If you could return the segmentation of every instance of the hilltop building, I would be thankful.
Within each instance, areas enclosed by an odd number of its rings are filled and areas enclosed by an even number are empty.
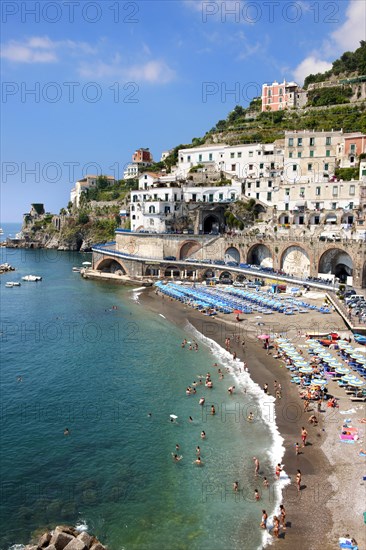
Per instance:
[[[80,200],[82,193],[87,191],[89,189],[97,187],[97,181],[99,176],[95,175],[86,175],[85,177],[77,181],[74,188],[70,191],[70,200],[74,206],[79,207],[80,205]],[[109,185],[113,185],[116,181],[113,176],[102,176],[108,179]]]
[[[153,157],[149,149],[150,148],[139,148],[133,153],[132,158],[132,163],[127,164],[124,171],[123,179],[134,179],[138,178],[139,173],[143,167],[147,167],[153,163]]]
[[[307,94],[305,90],[301,89],[296,82],[286,82],[286,80],[281,83],[275,81],[271,84],[262,84],[262,112],[267,111],[279,111],[285,109],[300,108],[306,105],[307,101]]]

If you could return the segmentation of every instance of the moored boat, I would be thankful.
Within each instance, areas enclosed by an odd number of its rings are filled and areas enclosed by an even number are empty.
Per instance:
[[[40,276],[31,275],[27,275],[27,276],[22,277],[22,280],[27,281],[35,282],[42,281],[42,277]]]

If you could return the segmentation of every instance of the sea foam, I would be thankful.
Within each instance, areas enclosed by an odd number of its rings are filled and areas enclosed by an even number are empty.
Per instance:
[[[272,437],[272,445],[268,452],[270,462],[274,472],[277,464],[281,462],[285,452],[284,440],[279,431],[276,422],[275,403],[275,399],[272,395],[265,394],[261,387],[251,378],[250,373],[245,371],[245,363],[239,359],[234,359],[231,353],[227,351],[213,340],[205,336],[195,328],[189,321],[187,324],[187,331],[193,334],[196,341],[199,341],[209,349],[217,361],[228,370],[235,380],[236,387],[244,393],[250,394],[257,401],[263,422],[268,426]],[[279,480],[274,484],[275,492],[275,504],[273,513],[268,517],[268,530],[263,530],[263,541],[258,550],[273,542],[273,538],[270,533],[273,525],[273,517],[277,512],[282,501],[282,493],[284,488],[290,483],[290,478],[283,469]]]

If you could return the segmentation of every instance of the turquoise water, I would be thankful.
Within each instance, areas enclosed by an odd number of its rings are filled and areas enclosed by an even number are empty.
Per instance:
[[[235,381],[228,372],[221,382],[213,366],[218,352],[201,344],[198,353],[181,347],[182,338],[193,338],[157,314],[145,310],[132,290],[103,283],[82,280],[71,268],[91,256],[53,251],[2,250],[1,263],[9,261],[18,271],[1,276],[2,336],[1,386],[2,416],[1,451],[1,476],[2,486],[0,547],[5,549],[15,543],[27,543],[34,530],[62,523],[84,523],[112,550],[198,549],[216,550],[257,548],[263,539],[259,527],[262,508],[273,511],[275,494],[272,488],[265,492],[253,475],[253,455],[260,457],[262,468],[271,479],[273,435],[260,417],[253,425],[245,421],[248,410],[255,407],[257,396],[249,384],[247,392],[229,396],[226,388]],[[204,375],[211,371],[214,387],[212,391],[200,385],[195,396],[185,396],[185,388],[200,374]],[[4,288],[7,280],[19,280],[25,274],[42,275],[41,283],[23,282],[20,288]],[[193,464],[197,444],[201,447],[202,468]],[[182,462],[174,463],[171,456],[179,443]],[[264,498],[254,503],[253,495],[257,485]],[[238,479],[242,491],[234,495],[232,485]],[[209,415],[210,403],[216,403],[217,415]],[[198,406],[200,396],[206,397],[207,409]],[[175,425],[168,420],[172,412],[179,417]],[[206,431],[207,440],[200,440],[201,429]],[[62,435],[66,426],[71,431],[69,436]]]

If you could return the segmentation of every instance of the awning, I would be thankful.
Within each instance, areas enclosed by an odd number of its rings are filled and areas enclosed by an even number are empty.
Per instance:
[[[303,201],[297,201],[295,204],[296,207],[304,207],[306,205],[306,201],[305,200]]]
[[[337,217],[335,216],[327,216],[325,220],[327,222],[325,223],[330,222],[337,222]]]

